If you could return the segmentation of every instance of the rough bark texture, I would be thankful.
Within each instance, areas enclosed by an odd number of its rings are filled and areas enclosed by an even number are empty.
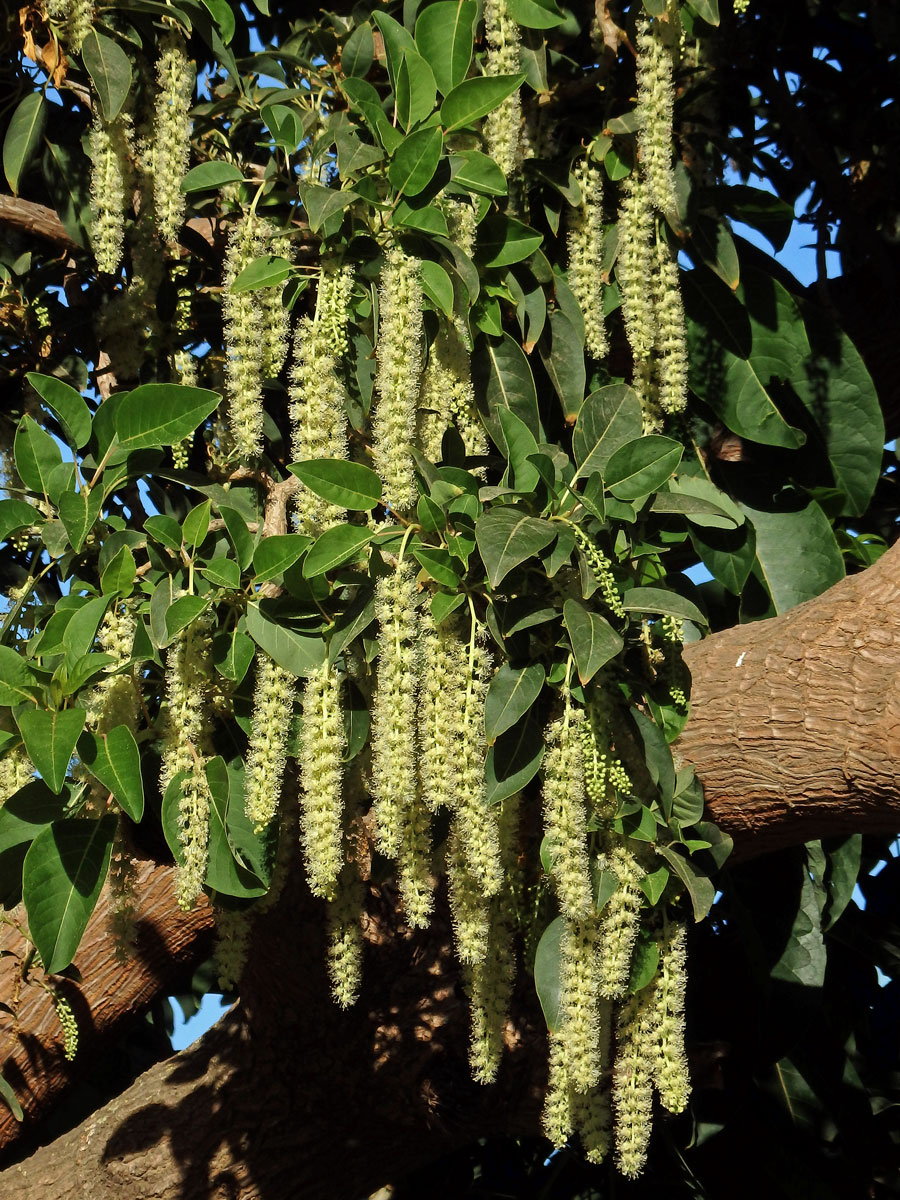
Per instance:
[[[371,891],[364,991],[356,1008],[344,1013],[331,1003],[323,966],[322,909],[295,877],[275,910],[257,922],[240,1006],[192,1049],[148,1071],[130,1089],[70,1133],[0,1175],[0,1191],[24,1200],[34,1197],[131,1197],[135,1200],[280,1200],[287,1195],[312,1200],[352,1200],[477,1135],[537,1131],[544,1033],[529,981],[522,981],[507,1034],[508,1049],[498,1082],[488,1089],[471,1083],[466,1060],[466,1010],[444,916],[426,933],[412,933],[401,923],[391,885]],[[679,751],[699,769],[713,818],[733,835],[738,856],[747,857],[827,834],[900,829],[900,802],[893,775],[900,745],[900,546],[871,569],[780,618],[727,631],[688,649],[696,704]]]

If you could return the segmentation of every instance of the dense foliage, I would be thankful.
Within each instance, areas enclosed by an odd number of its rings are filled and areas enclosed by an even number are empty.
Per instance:
[[[8,601],[0,636],[0,888],[9,917],[23,928],[23,973],[43,987],[68,971],[107,878],[123,957],[128,953],[135,845],[169,845],[185,909],[205,891],[218,907],[220,979],[237,986],[254,916],[271,905],[299,859],[327,924],[334,1000],[350,1006],[359,992],[366,886],[394,876],[409,924],[425,928],[445,886],[472,1019],[470,1066],[482,1084],[495,1078],[515,970],[532,972],[550,1032],[546,1135],[635,1177],[644,1167],[654,1105],[679,1114],[689,1105],[684,1012],[707,1044],[735,1035],[716,1007],[712,971],[746,976],[766,1029],[737,1071],[751,1130],[770,1104],[785,1157],[825,1144],[851,1180],[885,1180],[890,1064],[872,1067],[870,1014],[886,1011],[873,971],[897,963],[871,930],[868,966],[842,960],[860,914],[849,902],[857,876],[890,859],[885,845],[856,836],[712,881],[730,843],[703,815],[702,788],[672,747],[688,717],[690,684],[679,646],[727,624],[781,613],[874,559],[892,533],[884,422],[872,379],[826,296],[813,299],[776,262],[733,232],[738,220],[781,248],[805,187],[823,259],[833,225],[847,269],[866,264],[897,223],[889,200],[863,230],[845,193],[856,172],[890,196],[891,85],[877,72],[866,88],[874,126],[849,131],[835,116],[814,131],[832,170],[808,169],[796,146],[826,94],[845,112],[870,32],[854,6],[782,4],[785,59],[772,74],[769,5],[666,0],[560,7],[546,0],[417,0],[292,17],[259,0],[248,18],[222,0],[51,0],[19,10],[2,163],[12,195],[53,205],[62,223],[54,244],[12,233],[0,257],[7,408],[0,416],[5,478],[0,520]],[[694,1105],[694,1139],[715,1172],[718,1143],[747,1148],[709,1098]],[[686,927],[713,914],[695,934],[699,982],[685,983]],[[60,1022],[74,1054],[77,1033],[60,994]],[[688,1119],[665,1130],[673,1146],[691,1137]]]

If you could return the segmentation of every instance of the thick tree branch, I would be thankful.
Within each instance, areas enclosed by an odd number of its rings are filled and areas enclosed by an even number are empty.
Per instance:
[[[68,249],[79,249],[77,243],[72,240],[55,210],[46,206],[0,193],[0,224],[4,225],[58,244]]]

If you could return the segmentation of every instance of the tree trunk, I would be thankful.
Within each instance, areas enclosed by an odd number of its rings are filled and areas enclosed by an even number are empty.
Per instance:
[[[276,909],[256,922],[241,1003],[195,1047],[156,1067],[78,1128],[2,1174],[2,1181],[19,1199],[93,1196],[149,1200],[354,1199],[477,1136],[538,1131],[544,1034],[529,978],[519,981],[500,1079],[488,1089],[471,1083],[466,1058],[466,1005],[450,950],[450,931],[444,908],[430,931],[414,934],[403,923],[391,884],[371,891],[364,989],[357,1006],[345,1013],[332,1004],[325,976],[322,910],[296,874]],[[886,832],[900,828],[900,797],[893,778],[900,745],[900,552],[897,546],[870,569],[783,616],[726,631],[687,649],[695,686],[693,714],[677,748],[699,771],[712,818],[735,838],[735,855],[746,858],[818,837],[855,831]]]

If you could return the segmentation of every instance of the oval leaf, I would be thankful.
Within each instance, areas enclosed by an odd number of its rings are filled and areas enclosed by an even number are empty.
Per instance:
[[[73,449],[81,449],[90,440],[92,424],[90,412],[81,394],[60,379],[35,372],[28,372],[26,377],[44,403],[53,413],[59,422],[66,440]]]
[[[274,287],[284,282],[291,273],[292,267],[289,261],[280,256],[264,255],[255,259],[238,274],[231,287],[233,294],[251,291],[266,287]]]
[[[139,748],[131,731],[126,725],[118,725],[105,734],[83,733],[77,743],[78,753],[82,763],[116,799],[126,814],[135,822],[140,822],[144,808],[144,795]]]
[[[624,644],[623,639],[603,617],[587,609],[575,599],[567,599],[564,604],[564,623],[568,631],[581,684],[587,684],[600,668],[622,651]]]
[[[339,525],[324,532],[316,541],[310,550],[303,564],[303,574],[305,578],[314,578],[348,561],[356,555],[360,549],[371,540],[374,532],[361,526]]]
[[[548,522],[530,516],[516,507],[504,505],[487,511],[476,523],[476,541],[492,587],[496,587],[515,566],[538,553],[556,537],[556,528]]]
[[[513,94],[525,80],[525,74],[510,76],[486,76],[465,80],[449,92],[441,106],[440,115],[446,133],[461,129],[498,107],[504,99]]]
[[[471,61],[477,6],[474,0],[441,0],[430,5],[417,18],[415,29],[415,42],[420,55],[427,61],[432,70],[437,87],[444,97],[464,81]]]
[[[30,708],[18,714],[17,722],[29,756],[43,779],[55,794],[59,794],[62,790],[76,743],[82,731],[86,716],[85,709],[78,708],[56,711],[47,711]]]
[[[215,409],[222,399],[218,393],[203,389],[172,384],[151,384],[140,385],[121,400],[115,414],[115,428],[120,447],[130,450],[174,445],[190,435]]]
[[[485,700],[485,734],[488,742],[493,743],[496,738],[517,723],[536,701],[543,687],[546,676],[543,664],[533,663],[519,670],[504,663],[491,680]]]
[[[8,125],[3,145],[3,165],[5,175],[12,191],[17,195],[19,183],[41,139],[46,121],[47,109],[42,92],[31,92],[19,103]]]
[[[215,160],[200,164],[189,171],[182,180],[180,184],[180,190],[185,193],[191,193],[214,189],[229,183],[239,182],[243,180],[243,174],[235,165],[228,162]]]
[[[658,489],[674,473],[683,456],[683,446],[671,439],[658,435],[649,435],[628,443],[616,450],[608,461],[604,477],[607,488],[620,500],[633,500],[641,498]]]
[[[112,123],[118,115],[131,87],[132,73],[130,61],[118,43],[91,28],[84,38],[81,49],[84,65],[90,76],[101,105],[106,123]]]

